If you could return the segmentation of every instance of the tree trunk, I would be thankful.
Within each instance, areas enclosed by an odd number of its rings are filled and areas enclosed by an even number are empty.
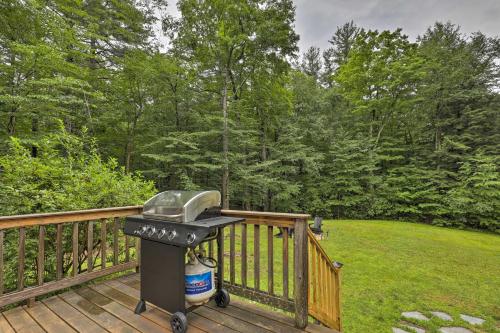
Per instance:
[[[374,190],[373,179],[374,176],[372,167],[374,163],[373,160],[373,149],[374,151],[376,145],[372,144],[373,140],[373,130],[375,119],[376,113],[375,115],[375,110],[372,110],[372,119],[370,120],[369,135],[370,140],[369,157],[370,166],[369,175],[370,173],[369,190],[370,194],[373,194]]]
[[[129,128],[127,135],[127,140],[125,154],[125,173],[129,173],[130,171],[133,152],[134,148],[135,138],[135,130],[137,125],[138,115],[134,115],[134,119],[132,123]]]
[[[34,139],[36,140],[38,138],[36,138],[38,130],[38,119],[36,114],[32,119],[32,134]],[[32,157],[37,157],[38,153],[38,150],[36,145],[32,145],[31,149],[32,151]]]
[[[126,145],[126,149],[125,166],[125,173],[127,173],[127,175],[130,171],[131,161],[133,146],[132,140],[128,140]]]
[[[16,121],[15,108],[13,108],[9,117],[9,120],[7,126],[7,131],[10,137],[11,136],[15,135],[15,127]]]
[[[260,128],[261,153],[261,162],[265,162],[268,158],[267,139],[265,121],[263,114],[262,115],[259,111],[260,121],[261,121]],[[264,199],[264,208],[263,206],[264,211],[272,211],[272,193],[271,191],[268,187],[266,191],[268,193],[267,194]]]
[[[227,84],[227,69],[225,69],[223,75],[222,103],[223,119],[223,164],[222,187],[222,196],[223,194],[222,203],[223,209],[229,209],[229,159],[228,155],[229,151],[229,142],[228,119],[228,112],[227,97],[228,93]]]
[[[250,195],[248,186],[246,182],[242,182],[244,183],[242,184],[244,188],[243,191],[243,195],[242,206],[244,210],[250,210]],[[246,146],[245,144],[243,161],[243,165],[246,169],[247,165],[247,159],[248,151]]]
[[[9,136],[13,136],[15,135],[16,123],[16,115],[17,107],[13,106],[10,111],[9,120],[8,119],[7,130]],[[11,81],[11,95],[15,95],[16,77],[16,71],[14,71]],[[15,68],[16,64],[15,63],[15,55],[11,53],[10,59],[10,63],[11,67]]]

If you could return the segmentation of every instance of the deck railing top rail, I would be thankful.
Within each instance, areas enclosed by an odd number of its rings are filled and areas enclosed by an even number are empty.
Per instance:
[[[135,206],[130,206],[107,208],[81,210],[61,212],[43,213],[5,216],[0,216],[0,230],[4,229],[42,225],[49,224],[53,224],[94,220],[113,217],[120,217],[135,214],[139,214],[142,210],[142,204]],[[253,219],[269,219],[288,220],[292,221],[297,219],[302,220],[308,220],[311,216],[307,214],[281,213],[269,212],[248,211],[236,210],[222,210],[223,215],[230,216],[236,216],[247,217]]]
[[[268,212],[254,211],[232,210],[222,210],[222,215],[236,215],[242,217],[247,217],[256,218],[261,217],[265,218],[288,219],[292,220],[297,219],[307,220],[307,219],[311,218],[311,215],[307,214],[286,213]]]
[[[77,222],[102,219],[107,218],[128,216],[141,213],[142,209],[142,206],[127,206],[123,207],[118,207],[82,210],[62,212],[44,213],[6,216],[0,216],[0,230],[4,229],[34,226],[72,222]]]

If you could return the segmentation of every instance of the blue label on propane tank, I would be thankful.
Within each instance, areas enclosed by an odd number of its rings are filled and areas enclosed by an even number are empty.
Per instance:
[[[211,273],[210,271],[202,274],[190,275],[185,275],[185,293],[189,295],[200,294],[208,291],[212,289],[212,284]]]

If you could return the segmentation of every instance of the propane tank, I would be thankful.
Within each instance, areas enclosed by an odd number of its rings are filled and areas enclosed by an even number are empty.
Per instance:
[[[203,253],[196,254],[194,251],[190,250],[188,254],[189,259],[185,269],[185,298],[188,303],[192,305],[201,305],[207,302],[213,296],[215,292],[214,269],[215,265],[210,265],[203,256]]]

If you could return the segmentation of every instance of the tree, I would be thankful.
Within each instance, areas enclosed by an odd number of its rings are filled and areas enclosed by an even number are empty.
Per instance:
[[[421,65],[421,61],[416,53],[416,45],[409,42],[406,36],[402,35],[400,29],[394,32],[384,31],[380,33],[376,31],[370,31],[361,33],[353,47],[345,64],[340,68],[335,77],[339,91],[350,104],[353,113],[358,114],[361,126],[356,130],[363,132],[368,139],[369,144],[367,150],[370,167],[368,171],[370,175],[368,182],[368,195],[375,198],[376,184],[380,182],[375,173],[375,165],[379,165],[384,160],[394,159],[390,154],[381,154],[383,134],[393,126],[397,126],[399,119],[403,119],[412,112],[416,101],[415,97],[416,87],[421,73],[419,69]],[[381,159],[378,163],[375,158]]]
[[[356,26],[352,20],[337,28],[336,31],[328,42],[332,45],[323,52],[323,57],[325,66],[325,70],[323,77],[324,82],[331,86],[332,81],[332,76],[336,69],[348,61],[349,54],[359,34],[364,32],[364,30]]]
[[[320,55],[320,49],[316,47],[310,47],[303,55],[302,59],[301,68],[303,72],[312,77],[316,80],[319,80],[321,72],[322,66]]]
[[[54,120],[62,118],[81,124],[85,113],[94,106],[86,101],[91,97],[99,99],[99,94],[92,90],[86,79],[86,72],[67,59],[78,57],[77,50],[81,45],[74,31],[70,28],[65,20],[47,8],[34,1],[27,2],[12,1],[1,4],[0,19],[2,26],[0,33],[0,119],[3,129],[0,133],[3,142],[6,136],[23,135],[33,140],[37,139],[40,132],[58,127]],[[34,148],[33,154],[37,154]]]
[[[460,166],[459,173],[459,181],[458,186],[451,190],[448,198],[453,216],[453,220],[452,225],[463,226],[488,229],[495,232],[499,232],[500,227],[500,223],[498,219],[498,212],[500,209],[500,179],[498,171],[498,167],[493,157],[486,156],[478,154],[465,162]]]
[[[254,71],[264,68],[274,71],[285,70],[288,66],[286,58],[295,52],[298,38],[293,30],[294,8],[290,0],[242,1],[205,1],[183,0],[178,3],[182,16],[179,22],[175,22],[177,37],[173,44],[184,53],[202,75],[203,88],[219,98],[222,112],[222,178],[221,187],[223,195],[223,207],[229,207],[229,166],[230,162],[229,149],[229,138],[230,100],[235,101],[240,99],[248,84],[249,77]]]

